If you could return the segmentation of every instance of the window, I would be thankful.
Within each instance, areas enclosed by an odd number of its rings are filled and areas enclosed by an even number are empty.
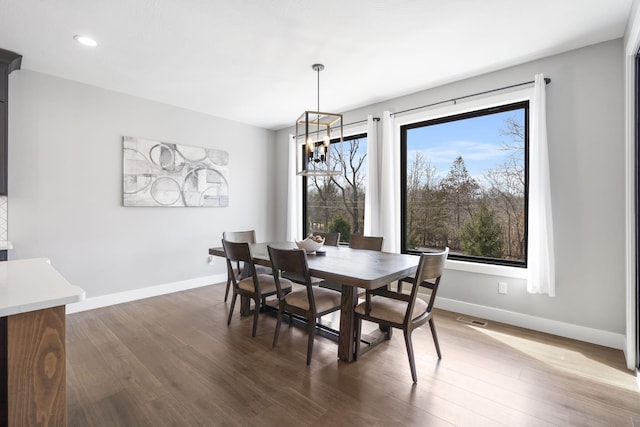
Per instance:
[[[401,126],[402,221],[401,240],[403,253],[416,253],[450,246],[450,259],[526,267],[528,147],[528,119],[529,101],[515,103]]]
[[[314,231],[331,232],[341,232],[341,242],[349,242],[350,234],[362,234],[364,219],[364,205],[366,170],[367,134],[360,134],[344,138],[343,152],[341,158],[339,151],[332,148],[331,161],[341,162],[341,175],[330,177],[303,176],[303,231],[305,236]]]

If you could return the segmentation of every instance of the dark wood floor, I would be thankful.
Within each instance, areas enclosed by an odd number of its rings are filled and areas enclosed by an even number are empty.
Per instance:
[[[437,311],[436,318],[443,358],[438,362],[428,327],[413,332],[419,384],[412,383],[401,332],[351,364],[337,361],[337,344],[324,337],[316,339],[311,368],[305,365],[307,335],[302,328],[283,325],[277,349],[271,347],[276,318],[262,314],[255,339],[251,337],[251,318],[241,318],[235,313],[230,327],[225,324],[229,306],[223,302],[225,284],[221,284],[67,316],[67,343],[68,417],[70,426],[298,426],[311,425],[378,426],[401,425],[436,426],[498,426],[640,426],[640,396],[634,373],[625,369],[623,354],[619,351],[494,323],[481,328],[457,321],[454,313]]]

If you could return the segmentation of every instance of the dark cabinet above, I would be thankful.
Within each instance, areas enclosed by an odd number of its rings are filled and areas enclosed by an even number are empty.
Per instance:
[[[8,76],[12,71],[20,69],[22,56],[14,52],[2,49],[0,49],[0,195],[7,195],[8,187],[8,95]]]
[[[0,49],[0,102],[6,102],[8,95],[8,81],[7,77],[12,71],[20,69],[21,64],[22,56],[18,54],[4,49]]]

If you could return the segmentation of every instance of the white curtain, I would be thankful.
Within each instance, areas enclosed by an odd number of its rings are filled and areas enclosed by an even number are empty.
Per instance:
[[[296,156],[300,154],[297,148],[296,141],[294,135],[289,135],[288,152],[287,187],[287,206],[286,229],[286,241],[292,241],[303,238],[301,226],[302,224],[301,194],[302,190],[301,185],[301,177],[297,176],[296,165]]]
[[[529,205],[528,226],[527,291],[533,293],[555,295],[555,274],[554,241],[549,172],[549,162],[546,125],[545,91],[546,87],[543,74],[537,74],[535,78],[535,83],[531,109],[531,121],[530,142]]]
[[[400,156],[399,141],[396,135],[395,120],[387,110],[382,114],[382,139],[380,185],[380,228],[381,234],[384,238],[382,250],[385,252],[400,253]]]
[[[365,192],[364,229],[362,234],[370,236],[381,236],[380,221],[380,175],[379,148],[377,126],[377,122],[371,114],[367,118],[367,164]]]

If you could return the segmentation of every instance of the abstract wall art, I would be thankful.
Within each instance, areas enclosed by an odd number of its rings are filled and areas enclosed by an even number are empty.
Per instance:
[[[227,151],[207,148],[201,148],[126,136],[123,139],[123,206],[208,207],[228,207],[229,190],[228,171],[229,156]]]

